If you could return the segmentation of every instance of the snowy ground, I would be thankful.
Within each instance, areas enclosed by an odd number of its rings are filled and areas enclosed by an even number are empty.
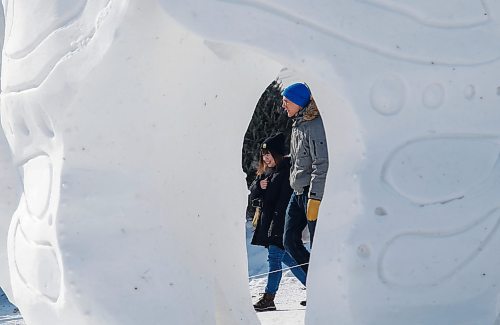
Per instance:
[[[306,290],[302,285],[293,275],[290,271],[284,271],[278,292],[275,299],[277,311],[267,312],[261,312],[257,314],[262,325],[276,325],[280,324],[295,325],[304,324],[305,309],[299,302],[306,299]],[[264,291],[267,277],[265,276],[254,278],[251,277],[253,276],[267,272],[267,251],[264,247],[258,246],[253,246],[249,244],[252,234],[251,223],[247,222],[247,233],[246,231],[249,270],[249,274],[251,278],[249,284],[253,302],[256,302]]]
[[[280,324],[295,325],[304,325],[305,307],[300,305],[300,301],[305,299],[306,293],[302,286],[293,276],[290,272],[286,272],[281,282],[280,288],[275,300],[276,305],[278,310],[273,312],[262,312],[257,314],[262,325],[276,325]],[[25,325],[23,320],[16,307],[9,303],[5,295],[2,291],[0,294],[0,325]],[[249,286],[253,301],[257,301],[260,295],[264,290],[266,282],[265,278],[257,278],[250,281]]]
[[[0,288],[0,324],[5,325],[23,325],[25,324],[17,308],[11,304],[8,300],[6,296]]]
[[[262,325],[276,325],[280,324],[295,325],[300,325],[304,324],[305,309],[299,302],[306,299],[306,290],[288,270],[284,275],[281,282],[280,287],[275,299],[277,311],[261,312],[257,313],[259,319]],[[252,301],[256,301],[259,299],[260,293],[264,292],[266,281],[265,277],[251,280],[249,285],[252,296]]]
[[[304,325],[305,309],[299,302],[306,299],[306,290],[294,276],[290,271],[285,271],[277,294],[275,300],[277,311],[269,312],[261,312],[257,314],[262,325],[276,325],[280,324],[295,325]],[[267,272],[267,250],[263,247],[249,245],[252,233],[251,224],[247,222],[247,244],[249,267],[249,287],[253,302],[256,302],[264,291],[267,279],[265,275],[255,278],[253,276]],[[0,288],[0,325],[25,325],[25,324],[17,308],[8,301],[6,296]]]

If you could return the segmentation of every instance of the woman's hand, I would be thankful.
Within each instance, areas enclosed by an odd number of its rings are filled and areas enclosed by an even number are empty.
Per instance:
[[[264,190],[267,188],[268,184],[268,179],[266,178],[260,181],[260,185],[261,189],[265,189]]]

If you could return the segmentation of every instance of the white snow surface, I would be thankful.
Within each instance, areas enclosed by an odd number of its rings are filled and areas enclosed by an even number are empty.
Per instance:
[[[305,307],[300,305],[300,301],[305,300],[306,296],[305,288],[293,275],[289,270],[284,270],[278,293],[275,299],[277,310],[258,313],[258,318],[263,325],[277,325],[281,324],[294,325],[304,325]],[[267,281],[267,251],[264,247],[251,245],[250,243],[253,233],[251,222],[246,222],[246,240],[248,256],[249,280],[249,289],[253,302],[256,302],[264,291]],[[0,324],[5,325],[26,325],[17,307],[13,305],[8,301],[7,297],[0,287]]]
[[[18,308],[11,304],[7,298],[6,294],[0,289],[0,324],[5,325],[26,325],[20,314]]]
[[[305,300],[306,296],[305,288],[293,275],[289,270],[284,270],[278,293],[275,299],[277,310],[258,313],[257,316],[262,325],[278,325],[282,324],[293,325],[304,325],[305,307],[300,305],[300,301]],[[248,255],[249,281],[249,289],[253,302],[256,302],[264,291],[267,281],[267,249],[261,246],[255,246],[250,244],[253,233],[251,222],[246,222],[246,240]],[[0,324],[5,325],[25,325],[17,307],[13,305],[7,300],[7,296],[2,292],[0,287]]]
[[[248,288],[244,212],[247,192],[241,166],[241,148],[244,134],[258,98],[267,85],[279,75],[284,85],[300,80],[308,83],[321,111],[328,138],[330,166],[308,274],[306,324],[376,325],[424,324],[499,325],[500,260],[498,256],[500,216],[498,197],[500,190],[500,81],[500,1],[492,0],[395,1],[391,0],[182,0],[33,0],[3,0],[5,15],[5,43],[3,47],[0,103],[1,121],[8,145],[0,138],[0,285],[20,310],[27,325],[68,324],[254,324],[280,313],[255,316]]]

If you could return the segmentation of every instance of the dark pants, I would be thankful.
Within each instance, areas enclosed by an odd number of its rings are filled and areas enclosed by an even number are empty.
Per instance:
[[[304,191],[304,193],[300,195],[293,193],[291,197],[286,211],[284,235],[284,243],[285,249],[295,260],[299,264],[309,263],[310,253],[305,247],[302,241],[302,233],[307,224],[310,235],[311,247],[312,248],[314,233],[316,225],[316,221],[308,221],[306,215],[308,197],[307,196],[308,191]],[[308,269],[308,264],[302,266],[303,270],[307,273]]]

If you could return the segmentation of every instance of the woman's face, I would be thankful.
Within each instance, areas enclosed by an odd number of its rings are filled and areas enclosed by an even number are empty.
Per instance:
[[[269,152],[262,155],[262,158],[265,164],[270,168],[272,168],[276,166],[275,160],[274,159],[271,153],[270,154]]]

